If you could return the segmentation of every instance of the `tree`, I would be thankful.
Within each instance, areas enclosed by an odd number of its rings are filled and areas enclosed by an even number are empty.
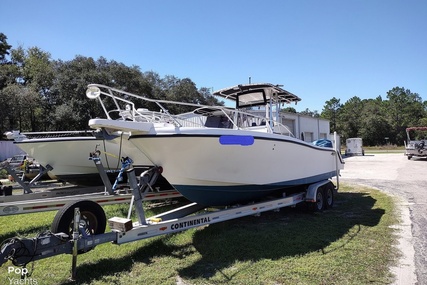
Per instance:
[[[325,105],[320,116],[322,118],[329,120],[331,123],[331,132],[335,132],[340,133],[340,131],[337,127],[337,122],[339,113],[342,106],[340,103],[340,99],[334,97],[330,100],[325,102]]]
[[[292,113],[296,114],[297,112],[295,108],[293,107],[287,107],[280,110],[283,112]]]
[[[2,123],[2,132],[13,129],[18,129],[22,131],[35,131],[39,123],[42,116],[40,99],[39,95],[44,88],[49,88],[51,81],[49,82],[38,80],[38,78],[46,78],[49,73],[49,68],[44,68],[50,65],[49,60],[50,55],[41,51],[37,48],[32,48],[26,51],[21,47],[10,50],[10,61],[1,64],[0,69],[0,74],[4,75],[0,83],[2,98],[1,97],[2,109],[0,116]]]
[[[299,114],[312,117],[316,118],[320,117],[320,116],[317,111],[318,110],[312,111],[307,108],[305,110],[299,113]]]
[[[384,103],[380,95],[376,99],[372,99],[364,100],[364,107],[362,111],[359,116],[360,118],[360,125],[358,135],[362,137],[365,145],[384,145],[386,137],[390,138],[390,126],[386,119],[386,110],[384,107]]]
[[[14,94],[16,94],[16,91],[12,90],[11,87],[5,87],[1,89],[0,90],[0,107],[1,105],[0,112],[0,131],[2,135],[4,132],[12,130],[14,125],[15,125],[15,115],[13,107],[14,107]]]
[[[10,60],[7,60],[6,56],[10,54],[10,50],[12,46],[7,43],[7,37],[2,33],[0,33],[0,90],[7,86],[9,84],[14,82],[14,78],[13,75],[16,74],[17,70]]]
[[[87,123],[89,119],[96,117],[103,117],[105,116],[100,106],[96,101],[87,99],[85,94],[88,84],[92,83],[96,83],[109,86],[129,92],[149,96],[151,92],[151,88],[149,82],[145,78],[137,66],[128,67],[124,64],[113,61],[109,61],[102,57],[95,61],[92,57],[76,56],[73,60],[64,62],[59,60],[54,63],[55,67],[56,79],[51,89],[52,90],[50,100],[52,105],[60,107],[58,110],[52,110],[55,115],[52,119],[52,125],[55,130],[77,129],[78,130],[87,129]],[[140,101],[134,99],[136,106],[147,108]],[[113,104],[110,99],[107,103],[107,108]],[[69,120],[66,119],[72,114]]]
[[[2,109],[7,111],[1,115],[5,120],[3,124],[4,129],[2,129],[3,132],[9,130],[34,130],[36,123],[36,115],[39,110],[39,99],[38,94],[31,89],[21,85],[15,84],[11,84],[1,90],[0,95],[2,99]]]
[[[421,118],[418,123],[417,126],[427,126],[427,117],[423,117],[425,118]]]
[[[167,76],[166,80],[168,88],[169,88],[166,93],[167,95],[167,99],[171,101],[192,103],[193,104],[205,105],[206,101],[204,97],[199,93],[195,83],[189,78],[179,79],[173,76]],[[195,108],[191,107],[182,105],[169,105],[170,113],[177,114],[191,111]]]
[[[42,50],[36,47],[32,47],[26,51],[22,69],[23,79],[23,83],[33,94],[37,94],[37,108],[38,112],[33,113],[31,117],[32,121],[30,130],[33,131],[39,130],[39,126],[44,126],[43,130],[47,128],[51,123],[50,116],[52,108],[50,104],[51,89],[55,76],[50,53],[42,51]]]
[[[216,97],[212,95],[211,90],[213,89],[205,87],[201,87],[199,90],[199,94],[203,97],[203,101],[204,101],[206,105],[224,105],[224,101],[219,101]]]
[[[1,33],[0,34],[0,63],[3,63],[6,59],[6,55],[8,55],[10,54],[9,51],[10,50],[12,46],[7,43],[7,37],[5,34]]]
[[[409,126],[413,126],[417,125],[420,119],[426,116],[425,113],[425,109],[421,97],[416,93],[411,93],[409,89],[405,89],[402,87],[395,87],[387,92],[388,103],[387,108],[387,116],[388,122],[391,127],[391,131],[390,142],[396,144],[400,144],[406,139],[406,128]]]
[[[198,90],[195,83],[189,78],[180,79],[175,76],[168,75],[162,78],[156,73],[152,71],[144,73],[144,77],[150,84],[152,93],[151,98],[162,100],[176,101],[196,104],[205,105],[223,105],[225,102],[221,102],[211,94],[211,89],[209,88],[203,87]],[[179,106],[167,104],[168,111],[172,114],[176,114],[190,111],[193,109],[185,106]]]
[[[340,127],[339,128],[341,131],[341,135],[345,138],[359,137],[359,131],[361,124],[361,115],[363,108],[363,104],[362,100],[358,97],[354,96],[344,103],[341,108],[339,116],[339,123]]]

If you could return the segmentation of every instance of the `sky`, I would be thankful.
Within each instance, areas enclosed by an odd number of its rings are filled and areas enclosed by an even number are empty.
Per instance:
[[[74,59],[76,55],[117,61],[129,66],[139,66],[142,72],[153,71],[162,76],[173,75],[179,78],[190,78],[198,88],[205,87],[216,90],[250,82],[279,84],[302,99],[294,108],[298,111],[311,110],[321,112],[326,102],[334,97],[343,104],[355,95],[362,99],[386,98],[388,91],[395,87],[402,87],[420,95],[423,100],[427,100],[427,0],[421,0],[164,0],[128,0],[116,1],[108,0],[74,1],[42,0],[1,0],[0,31],[6,35],[8,44],[15,48],[21,46],[25,48],[36,47],[50,54],[52,59],[66,61]]]

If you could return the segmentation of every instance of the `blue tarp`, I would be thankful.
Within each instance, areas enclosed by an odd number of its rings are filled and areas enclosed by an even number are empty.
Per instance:
[[[324,147],[328,147],[332,148],[333,146],[332,141],[325,139],[319,139],[321,140],[317,140],[313,142],[314,145]]]

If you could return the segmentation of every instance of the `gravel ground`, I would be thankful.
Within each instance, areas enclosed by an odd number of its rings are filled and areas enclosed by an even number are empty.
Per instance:
[[[410,284],[427,285],[427,230],[427,186],[427,159],[413,158],[409,160],[401,153],[384,153],[349,157],[345,158],[345,168],[341,173],[340,182],[350,184],[366,185],[386,192],[398,197],[399,204],[401,211],[401,224],[397,226],[401,233],[399,244],[399,248],[403,255],[398,266],[392,269],[397,278],[394,284],[400,284],[405,285]]]

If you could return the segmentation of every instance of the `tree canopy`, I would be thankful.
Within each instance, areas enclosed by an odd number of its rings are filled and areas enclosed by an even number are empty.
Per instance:
[[[387,143],[398,145],[402,145],[406,137],[406,128],[413,126],[426,126],[427,120],[427,105],[417,93],[413,93],[408,89],[401,87],[394,87],[386,93],[387,100],[383,100],[381,95],[374,99],[361,99],[356,96],[352,97],[341,105],[339,99],[334,98],[326,102],[321,114],[321,117],[331,121],[331,132],[336,131],[344,139],[355,137],[361,137],[366,145],[383,145]]]
[[[118,62],[101,57],[96,60],[92,58],[78,55],[71,61],[52,60],[50,54],[35,47],[26,50],[21,47],[12,50],[4,38],[0,37],[4,48],[0,48],[0,52],[4,54],[5,58],[0,65],[0,74],[2,75],[0,83],[0,129],[1,133],[12,130],[18,130],[22,132],[72,130],[84,130],[88,128],[87,123],[90,118],[103,117],[104,113],[98,103],[85,97],[85,92],[88,84],[93,83],[101,84],[152,98],[180,101],[206,105],[220,105],[224,103],[219,101],[210,93],[211,88],[203,88],[197,89],[196,84],[189,78],[181,79],[169,74],[163,78],[153,71],[143,73],[137,65],[130,67]],[[168,110],[172,113],[179,113],[189,111],[183,107]],[[159,108],[156,106],[150,106],[145,102],[144,108]]]

